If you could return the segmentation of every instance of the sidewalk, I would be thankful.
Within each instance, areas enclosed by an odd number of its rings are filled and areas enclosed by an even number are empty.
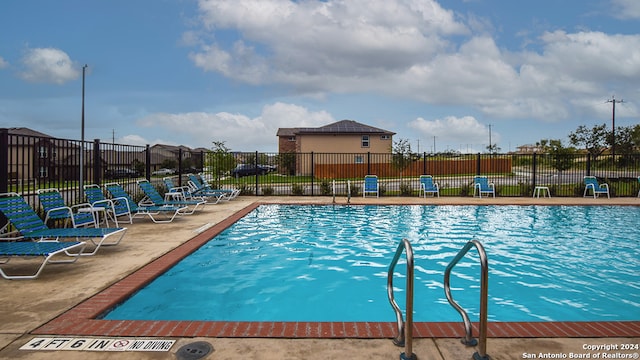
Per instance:
[[[150,220],[139,218],[132,224],[126,224],[129,230],[119,246],[101,249],[96,256],[83,258],[71,265],[48,265],[38,279],[21,281],[0,280],[0,359],[49,359],[54,358],[81,359],[177,359],[176,352],[184,346],[197,341],[205,341],[214,348],[205,359],[229,359],[236,358],[259,359],[397,359],[404,349],[393,345],[391,339],[340,339],[334,340],[312,339],[210,338],[173,338],[176,342],[168,352],[122,352],[19,350],[36,337],[54,337],[29,334],[83,301],[105,289],[122,278],[192,238],[200,231],[222,221],[232,214],[255,202],[300,203],[332,203],[332,197],[242,197],[228,203],[207,206],[202,212],[180,218],[170,224],[154,224]],[[621,344],[640,344],[640,338],[590,338],[488,339],[487,352],[493,359],[511,359],[540,358],[540,353],[566,354],[599,354],[606,352],[594,345],[618,345],[618,352],[625,354],[640,353],[638,349],[620,350]],[[349,199],[352,204],[491,204],[600,205],[610,204],[639,206],[640,198],[593,198],[484,198],[480,199],[452,197],[426,198],[383,197],[378,199],[357,197]],[[459,360],[470,359],[476,349],[464,347],[457,338],[434,339],[427,338],[414,340],[413,352],[421,359]],[[345,204],[347,198],[336,198],[336,203]],[[634,332],[640,333],[640,323]],[[609,353],[616,352],[610,347]]]

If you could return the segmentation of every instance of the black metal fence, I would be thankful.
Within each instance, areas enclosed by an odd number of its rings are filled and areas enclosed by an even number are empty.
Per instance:
[[[347,196],[349,183],[351,196],[361,196],[364,175],[378,175],[381,196],[418,196],[420,175],[432,175],[439,185],[441,196],[473,196],[473,178],[477,175],[487,176],[495,185],[497,196],[531,196],[535,186],[548,186],[553,196],[567,197],[582,196],[584,191],[583,176],[592,175],[609,184],[611,196],[637,196],[639,188],[640,154],[592,157],[587,154],[567,155],[561,158],[552,154],[470,154],[446,155],[412,154],[408,156],[385,153],[282,153],[238,152],[232,153],[164,146],[135,146],[101,142],[97,140],[85,142],[13,133],[8,129],[0,129],[0,193],[15,192],[22,194],[35,208],[39,207],[35,194],[36,189],[57,188],[62,192],[68,204],[84,202],[83,185],[119,182],[137,199],[141,198],[141,192],[135,181],[145,177],[164,192],[162,177],[173,176],[179,185],[185,185],[188,173],[200,172],[213,186],[241,188],[244,195],[278,195]]]

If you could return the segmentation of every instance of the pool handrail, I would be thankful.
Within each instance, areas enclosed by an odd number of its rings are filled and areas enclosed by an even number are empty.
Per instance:
[[[465,330],[465,336],[462,340],[462,343],[468,346],[474,346],[478,345],[478,350],[473,356],[473,360],[486,360],[490,359],[486,352],[487,326],[488,290],[488,260],[483,245],[477,240],[470,240],[465,245],[448,265],[446,268],[444,278],[444,289],[448,302],[459,312],[463,319]],[[473,338],[472,331],[472,325],[466,312],[453,298],[451,294],[450,281],[450,274],[453,268],[466,254],[474,245],[477,249],[480,261],[481,267],[479,330],[479,341]]]
[[[409,359],[413,360],[417,359],[416,355],[412,353],[413,327],[413,319],[414,269],[414,259],[412,247],[410,243],[407,239],[403,239],[398,246],[393,259],[389,267],[387,279],[387,292],[389,301],[394,310],[396,315],[398,334],[393,340],[395,346],[405,346],[405,352],[400,355],[401,360]],[[393,289],[393,281],[394,269],[404,249],[406,252],[406,261],[407,265],[406,276],[406,323],[403,319],[402,313],[394,298]]]

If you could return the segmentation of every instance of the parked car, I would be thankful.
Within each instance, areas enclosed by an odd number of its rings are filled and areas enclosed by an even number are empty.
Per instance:
[[[239,177],[257,175],[264,175],[270,172],[275,170],[275,167],[267,165],[263,165],[259,164],[258,166],[251,164],[238,164],[235,169],[231,170],[231,175],[235,177]]]
[[[172,169],[162,168],[152,172],[152,175],[159,175],[161,176],[172,175],[176,172]]]
[[[109,179],[130,178],[135,178],[140,177],[140,175],[137,171],[129,169],[116,169],[114,170],[107,170],[104,175],[105,179]]]

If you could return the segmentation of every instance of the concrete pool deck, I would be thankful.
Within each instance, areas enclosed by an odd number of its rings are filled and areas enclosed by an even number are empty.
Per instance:
[[[116,247],[101,249],[96,256],[83,258],[73,265],[48,265],[38,279],[16,281],[0,280],[0,359],[46,359],[62,357],[69,359],[101,359],[105,358],[140,359],[174,359],[179,348],[198,341],[207,341],[214,349],[205,359],[245,358],[250,359],[388,359],[397,358],[404,349],[393,345],[390,339],[271,338],[251,337],[243,338],[196,336],[156,337],[157,331],[150,331],[134,337],[144,339],[169,339],[177,340],[168,352],[119,352],[32,350],[19,350],[34,338],[116,338],[129,336],[126,331],[102,336],[88,336],[85,331],[65,332],[46,331],[54,325],[65,324],[65,316],[72,314],[86,302],[118,282],[194,238],[202,230],[223,222],[231,216],[256,203],[302,203],[324,204],[333,202],[331,197],[240,197],[228,203],[207,206],[202,212],[180,218],[170,224],[154,224],[150,220],[139,218],[132,224],[125,224],[129,229],[123,241]],[[601,354],[605,350],[593,350],[592,345],[618,345],[618,352],[624,354],[640,353],[637,349],[621,350],[622,344],[640,344],[640,322],[631,322],[618,329],[616,337],[586,337],[577,335],[545,337],[490,337],[487,344],[487,353],[494,359],[510,359],[539,358],[540,353],[564,354],[567,358],[573,354]],[[456,197],[428,198],[391,197],[371,198],[351,198],[351,204],[430,204],[447,205],[478,204],[525,205],[531,204],[550,205],[621,205],[640,206],[640,198],[484,198],[480,199]],[[459,340],[463,333],[456,337],[424,337],[414,340],[413,351],[420,359],[458,360],[470,359],[476,348],[463,346]],[[336,198],[336,203],[346,204],[346,197]]]

